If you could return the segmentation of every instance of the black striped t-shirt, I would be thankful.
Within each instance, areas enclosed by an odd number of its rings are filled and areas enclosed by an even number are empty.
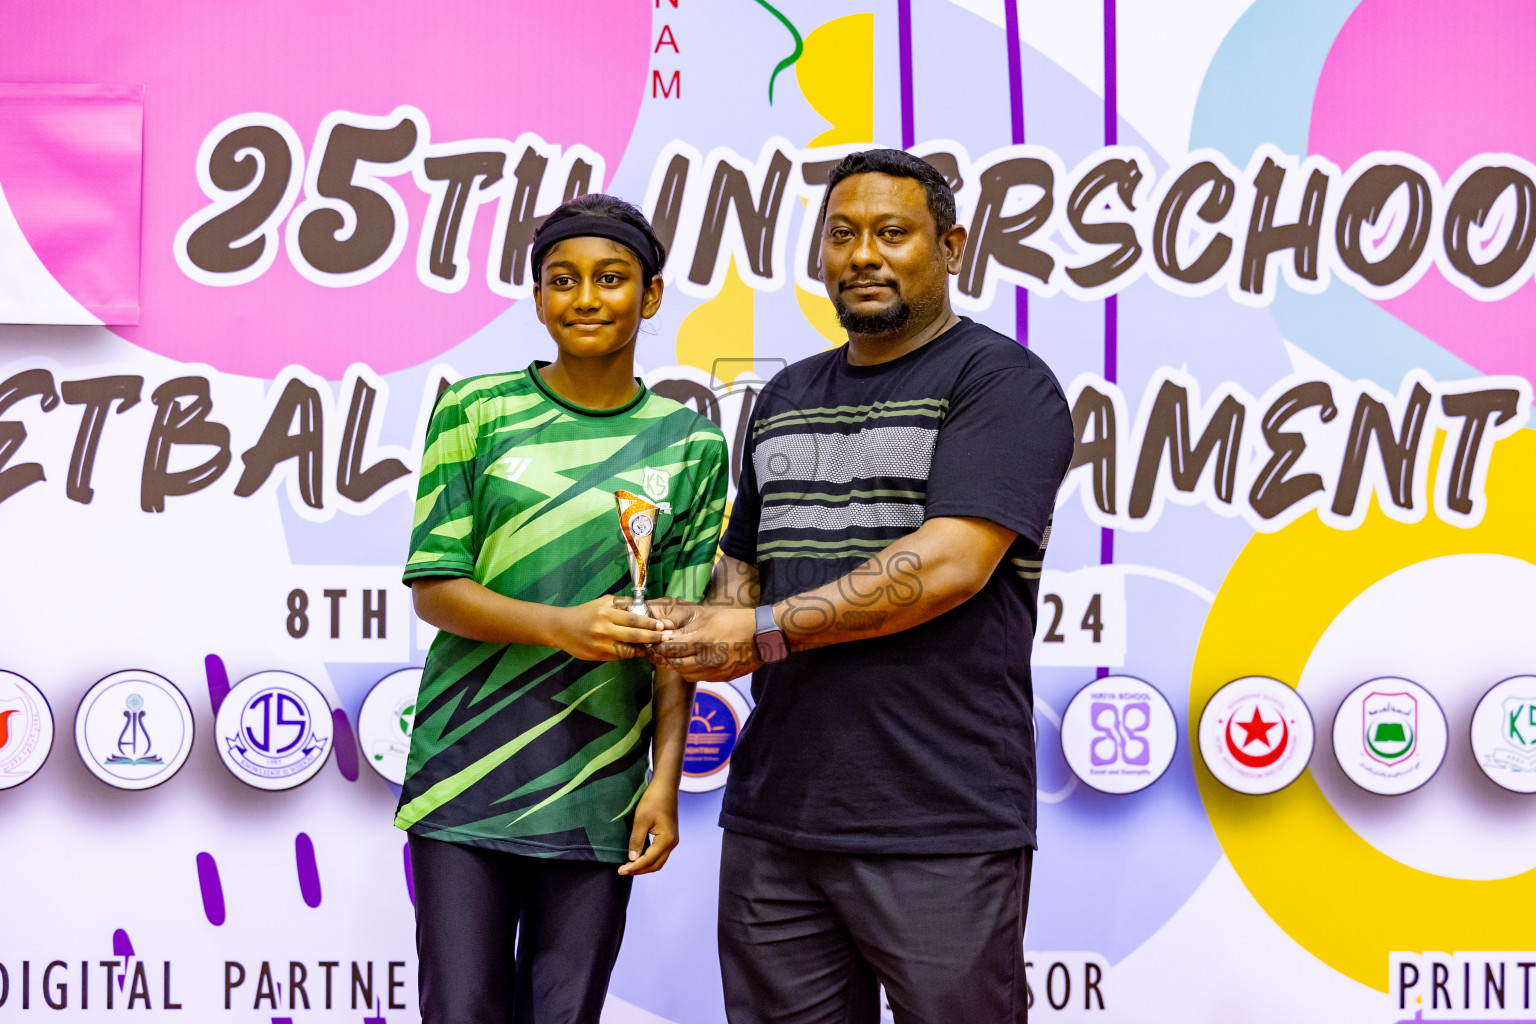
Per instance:
[[[964,317],[958,325],[921,348],[882,365],[851,366],[842,348],[795,363],[766,386],[753,411],[736,501],[721,546],[729,556],[757,565],[765,602],[777,601],[844,576],[931,517],[980,517],[1019,534],[986,586],[964,604],[913,629],[893,635],[797,653],[754,674],[755,709],[735,751],[721,818],[723,827],[793,846],[860,853],[970,853],[1034,845],[1035,774],[1029,662],[1038,584],[1055,496],[1073,451],[1071,417],[1059,383],[1036,354]],[[854,575],[846,583],[855,594],[870,583]],[[893,567],[897,583],[916,578]]]

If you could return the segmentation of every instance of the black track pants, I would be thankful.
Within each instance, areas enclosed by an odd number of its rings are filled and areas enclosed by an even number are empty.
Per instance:
[[[632,878],[616,874],[617,864],[533,858],[410,835],[419,964],[419,1001],[423,1024],[598,1024],[610,976],[620,948]]]

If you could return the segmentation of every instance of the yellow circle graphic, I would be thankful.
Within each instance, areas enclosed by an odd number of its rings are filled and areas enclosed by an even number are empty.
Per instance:
[[[1223,787],[1196,757],[1196,778],[1215,834],[1247,889],[1275,922],[1306,950],[1348,977],[1387,992],[1390,951],[1518,950],[1530,947],[1531,923],[1522,909],[1536,901],[1536,870],[1492,881],[1450,878],[1414,869],[1377,850],[1357,834],[1331,806],[1310,771],[1278,794],[1248,797]],[[1464,553],[1503,554],[1536,563],[1536,430],[1523,430],[1497,444],[1487,477],[1487,515],[1473,530],[1449,525],[1430,512],[1419,523],[1405,524],[1388,519],[1374,503],[1363,525],[1352,531],[1333,530],[1312,513],[1276,533],[1255,535],[1242,551],[1222,585],[1204,627],[1193,666],[1189,708],[1202,707],[1223,684],[1246,675],[1270,676],[1295,686],[1316,644],[1337,615],[1359,594],[1391,573],[1428,559]],[[1315,717],[1331,719],[1332,709],[1313,708]],[[1196,721],[1190,720],[1191,750],[1196,747]]]

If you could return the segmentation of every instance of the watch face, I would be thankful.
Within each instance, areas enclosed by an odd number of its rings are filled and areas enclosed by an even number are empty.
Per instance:
[[[775,628],[756,634],[754,639],[758,657],[764,663],[771,663],[782,661],[789,653],[784,633],[780,630]]]

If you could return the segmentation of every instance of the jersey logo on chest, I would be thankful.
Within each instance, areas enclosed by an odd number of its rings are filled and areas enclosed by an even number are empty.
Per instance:
[[[533,460],[528,457],[522,457],[515,455],[507,455],[494,463],[489,474],[510,482],[517,482],[532,464]]]
[[[662,503],[667,500],[670,486],[670,475],[669,471],[645,467],[643,477],[643,489],[646,496],[656,503]]]

